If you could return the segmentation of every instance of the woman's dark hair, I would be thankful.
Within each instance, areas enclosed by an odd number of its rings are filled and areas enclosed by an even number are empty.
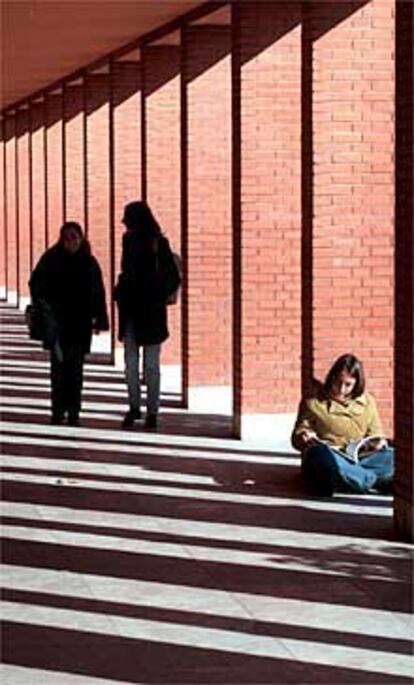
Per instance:
[[[341,372],[344,371],[348,372],[356,381],[355,385],[350,395],[354,398],[358,397],[363,394],[365,387],[365,379],[362,362],[355,356],[351,354],[344,354],[337,359],[329,370],[324,382],[324,391],[328,396],[335,381]]]
[[[85,254],[90,254],[91,250],[89,242],[85,237],[84,233],[81,226],[78,222],[72,221],[68,221],[63,223],[60,230],[60,234],[59,243],[62,244],[64,233],[69,230],[75,231],[81,239],[82,241],[79,251]]]
[[[124,209],[123,222],[130,230],[133,230],[145,237],[156,237],[161,235],[161,228],[153,215],[149,206],[145,201],[135,201],[126,205]]]

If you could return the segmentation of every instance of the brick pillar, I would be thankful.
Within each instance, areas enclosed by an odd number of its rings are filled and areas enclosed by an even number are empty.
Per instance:
[[[112,143],[113,151],[113,249],[112,257],[115,279],[120,271],[122,236],[125,229],[121,221],[125,204],[135,199],[141,199],[141,67],[140,62],[115,62],[111,68]],[[116,311],[112,304],[114,320],[113,335],[117,334],[115,317]]]
[[[163,231],[169,240],[172,250],[181,253],[181,189],[180,184],[181,172],[180,127],[180,48],[173,45],[146,46],[142,51],[144,108],[145,116],[144,128],[145,134],[144,156],[145,162],[145,188],[146,198]],[[170,337],[163,347],[162,356],[162,364],[179,365],[181,361],[181,303],[168,308],[168,320]]]
[[[7,238],[6,233],[6,224],[5,179],[5,122],[2,116],[0,127],[0,202],[0,300],[4,300],[6,297],[6,284],[7,280],[6,265]]]
[[[234,97],[233,196],[235,296],[234,381],[235,434],[263,436],[268,433],[276,440],[279,429],[284,437],[289,433],[296,410],[301,387],[301,127],[301,3],[269,2],[246,2],[234,7]]]
[[[397,2],[396,7],[396,202],[396,293],[395,354],[395,422],[396,468],[395,503],[394,518],[397,537],[413,541],[414,508],[413,503],[414,411],[414,281],[413,198],[412,194],[413,182],[413,48],[412,44],[413,26],[413,4]]]
[[[46,172],[46,209],[47,241],[49,245],[55,242],[59,236],[59,230],[63,222],[63,150],[62,146],[63,114],[62,91],[49,94],[45,97]]]
[[[64,219],[79,222],[83,227],[85,223],[85,152],[84,129],[84,89],[82,84],[64,86],[63,97],[63,115],[64,121],[63,138],[63,167],[64,171],[63,182]]]
[[[28,108],[18,110],[16,120],[17,165],[17,187],[18,209],[18,243],[19,265],[19,304],[23,309],[28,302],[29,294],[28,283],[31,271],[31,221],[30,198],[30,171],[29,148],[29,113]]]
[[[91,243],[93,253],[99,262],[102,272],[108,302],[111,297],[113,286],[111,247],[110,177],[110,139],[109,135],[110,127],[109,109],[110,89],[110,81],[109,74],[92,74],[85,77],[86,148],[86,226],[87,236]],[[94,350],[102,352],[110,352],[110,344],[109,335],[101,335],[95,345]]]
[[[30,144],[31,152],[31,168],[30,172],[31,190],[32,230],[32,252],[33,266],[35,266],[43,253],[47,245],[46,208],[45,195],[46,191],[45,182],[45,136],[44,113],[44,100],[33,102],[30,107],[30,120],[31,140]]]
[[[231,222],[231,36],[229,26],[199,26],[186,27],[183,32],[183,81],[186,123],[187,167],[186,171],[187,239],[188,265],[187,277],[188,303],[186,334],[186,373],[190,396],[190,404],[196,409],[199,403],[210,402],[210,409],[220,411],[220,401],[231,412],[231,373],[232,331]],[[215,386],[209,401],[205,386]]]
[[[352,12],[348,3],[309,3],[306,8],[313,46],[313,163],[314,197],[313,206],[314,374],[321,379],[336,357],[345,352],[352,352],[363,360],[368,380],[368,388],[376,396],[387,433],[392,433],[393,329],[393,238],[394,191],[393,187],[394,85],[394,68],[393,49],[394,33],[393,0],[375,0],[369,3],[353,4]]]
[[[5,122],[5,144],[6,166],[5,179],[6,194],[5,201],[6,219],[5,223],[7,240],[6,251],[7,275],[7,301],[13,304],[17,304],[18,298],[18,264],[17,245],[18,241],[17,234],[17,207],[16,184],[16,127],[15,116],[14,113],[6,117]]]

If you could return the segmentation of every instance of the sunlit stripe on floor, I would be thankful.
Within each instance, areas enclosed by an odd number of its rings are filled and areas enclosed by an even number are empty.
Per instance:
[[[86,447],[90,449],[107,449],[111,451],[117,451],[125,447],[129,453],[134,443],[141,445],[158,445],[162,447],[165,443],[175,446],[177,456],[193,456],[225,460],[231,463],[232,459],[251,461],[255,463],[273,464],[278,451],[234,440],[215,438],[172,434],[152,433],[136,431],[129,432],[117,430],[93,429],[94,443],[89,439],[93,436],[88,435],[88,440],[77,440],[72,443],[68,440],[58,440],[59,436],[73,435],[73,430],[65,426],[46,426],[33,423],[21,424],[8,421],[3,421],[0,427],[3,440],[12,441],[11,436],[24,435],[28,436],[22,442],[27,440],[27,444],[45,444],[45,437],[48,444],[60,447]],[[293,452],[289,463],[300,463],[300,456]],[[76,433],[81,439],[85,433],[81,428]],[[35,443],[37,434],[43,438]],[[180,446],[185,447],[183,451],[178,451]],[[109,444],[105,441],[118,441]],[[162,413],[167,410],[163,408]]]
[[[70,522],[107,528],[123,528],[130,530],[158,531],[163,530],[176,535],[237,542],[253,543],[296,548],[321,550],[345,548],[351,554],[356,552],[381,556],[406,555],[413,550],[408,543],[397,543],[374,539],[361,538],[339,534],[335,531],[331,533],[304,532],[288,529],[201,521],[194,519],[180,519],[178,534],[176,518],[126,514],[114,512],[28,504],[17,502],[4,502],[0,505],[3,516],[8,516],[44,520],[50,522]],[[299,507],[303,503],[297,500]]]
[[[293,504],[291,498],[276,496],[257,495],[252,493],[252,489],[247,488],[241,493],[234,492],[230,493],[220,489],[209,491],[185,489],[178,487],[173,488],[161,485],[145,485],[123,481],[112,482],[104,481],[84,480],[72,477],[58,484],[56,476],[4,472],[1,477],[2,482],[13,482],[37,485],[61,485],[75,488],[127,493],[148,495],[162,497],[197,500],[207,502],[237,504],[275,508]],[[313,500],[302,500],[301,508],[305,510],[331,510],[333,499],[326,502],[321,502]],[[335,503],[335,512],[343,511],[349,514],[361,515],[360,507],[347,504]],[[390,513],[387,508],[374,506],[369,508],[364,507],[364,513],[381,517],[389,517]],[[297,499],[294,504],[297,506]]]
[[[1,461],[2,467],[21,469],[30,469],[42,471],[52,471],[63,475],[69,471],[75,479],[77,474],[112,476],[118,479],[125,478],[132,478],[144,480],[157,480],[176,483],[183,483],[220,486],[213,477],[201,475],[151,469],[138,465],[113,464],[109,462],[96,462],[83,459],[75,460],[52,459],[39,456],[35,457],[25,457],[3,454]]]
[[[2,575],[2,585],[5,589],[44,593],[53,595],[118,603],[132,606],[186,612],[219,617],[259,621],[268,623],[331,631],[335,629],[345,633],[409,641],[413,634],[413,620],[410,615],[402,612],[363,608],[346,605],[253,594],[245,592],[233,592],[179,584],[127,579],[109,576],[4,564]]]
[[[210,522],[181,518],[178,525],[176,518],[164,516],[150,516],[134,514],[125,514],[116,512],[32,504],[5,501],[0,504],[0,510],[3,516],[49,522],[53,526],[53,522],[95,526],[106,529],[119,528],[131,531],[162,532],[181,537],[205,538],[207,544],[209,540],[263,544],[275,547],[292,547],[301,550],[334,550],[348,554],[350,559],[355,553],[380,557],[389,557],[393,559],[399,556],[411,557],[412,547],[407,543],[361,538],[339,534],[335,531],[331,533],[321,533],[271,527],[242,525],[230,523]],[[297,500],[298,507],[303,503]]]
[[[50,377],[46,374],[39,376],[32,375],[32,371],[30,369],[30,375],[14,375],[6,374],[3,369],[3,373],[0,372],[0,383],[2,388],[15,389],[16,391],[24,390],[28,388],[50,388]],[[126,391],[126,385],[123,379],[105,380],[100,381],[97,377],[95,380],[86,379],[83,383],[83,388],[96,389],[107,389],[115,392]],[[106,374],[101,375],[105,377]]]
[[[73,674],[66,671],[45,670],[41,669],[4,664],[0,668],[0,682],[4,685],[131,685],[131,683],[126,681],[114,680],[109,680],[91,676]],[[134,685],[144,685],[135,682]]]
[[[46,409],[49,414],[50,408],[50,402],[48,397],[40,398],[3,396],[1,399],[0,406],[4,411],[8,411],[10,407],[12,410],[20,413],[25,408],[30,408],[30,410],[38,408]],[[108,401],[96,402],[82,401],[82,408],[85,412],[92,411],[118,411],[121,415],[127,405],[127,400],[126,395],[124,406],[119,403],[111,403],[110,396],[106,395]]]
[[[331,644],[285,638],[279,639],[240,632],[163,622],[101,614],[97,612],[85,612],[9,602],[3,602],[2,613],[5,620],[26,624],[66,629],[152,642],[191,648],[213,650],[223,653],[239,654],[301,662],[362,671],[408,677],[412,676],[412,659],[403,655]]]
[[[2,539],[19,540],[63,545],[70,547],[84,548],[171,558],[200,562],[209,562],[248,567],[254,569],[265,568],[275,571],[308,573],[320,576],[332,576],[344,578],[355,578],[355,567],[358,567],[359,577],[366,580],[380,580],[385,583],[398,583],[401,579],[389,577],[387,567],[374,563],[369,565],[367,560],[365,570],[362,572],[359,564],[347,563],[343,561],[320,564],[320,559],[298,554],[296,559],[290,553],[242,551],[210,545],[204,547],[182,542],[178,543],[143,540],[110,535],[95,535],[88,533],[10,525],[2,525]]]

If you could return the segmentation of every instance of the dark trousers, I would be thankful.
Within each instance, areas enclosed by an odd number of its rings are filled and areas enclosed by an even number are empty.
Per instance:
[[[62,355],[57,355],[54,350],[51,353],[51,389],[52,415],[56,418],[62,418],[66,411],[71,418],[77,418],[79,414],[81,406],[81,397],[83,378],[84,351],[79,345],[62,345],[61,349]]]

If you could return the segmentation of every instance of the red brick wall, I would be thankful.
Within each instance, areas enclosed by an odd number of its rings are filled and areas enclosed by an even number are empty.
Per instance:
[[[46,195],[46,214],[47,236],[48,244],[55,243],[59,236],[59,230],[63,222],[63,163],[62,134],[63,126],[62,117],[63,113],[62,92],[50,94],[45,97],[46,147],[46,176],[47,180]]]
[[[64,120],[64,163],[63,190],[65,211],[64,216],[65,220],[78,221],[83,227],[85,223],[85,152],[84,129],[84,92],[83,85],[69,85],[64,88],[63,98]]]
[[[5,297],[6,291],[6,256],[7,242],[6,231],[5,198],[5,130],[4,119],[2,119],[0,127],[0,199],[0,298]]]
[[[44,114],[44,101],[32,103],[30,108],[31,126],[31,170],[30,174],[31,186],[32,212],[32,246],[33,264],[34,267],[45,250],[46,246],[46,227],[45,176],[45,137]]]
[[[17,187],[18,209],[19,269],[19,295],[26,298],[29,294],[28,283],[31,271],[31,227],[30,194],[29,177],[30,179],[29,158],[29,112],[27,108],[18,111],[16,120],[17,152]]]
[[[234,42],[235,56],[235,100],[234,104],[235,134],[234,162],[235,166],[235,260],[236,276],[235,339],[235,408],[236,418],[241,413],[267,413],[295,411],[300,393],[301,307],[300,268],[301,240],[301,4],[271,2],[263,3],[247,2],[235,8]],[[241,167],[240,186],[237,178],[239,162]],[[238,133],[240,137],[240,150],[236,149]]]
[[[232,300],[231,277],[231,43],[229,27],[196,26],[183,30],[184,78],[186,100],[187,168],[187,202],[188,302],[187,357],[189,386],[206,385],[231,385],[231,304]]]
[[[5,200],[6,216],[7,250],[7,296],[10,301],[15,302],[17,290],[17,223],[16,208],[17,204],[16,189],[16,152],[15,129],[15,118],[13,114],[5,119],[5,133],[6,175],[6,196]]]
[[[121,221],[125,204],[135,199],[141,198],[141,91],[141,66],[139,62],[121,62],[112,64],[111,81],[113,164],[113,233],[113,241],[114,251],[113,258],[115,279],[120,271],[122,240],[124,227]]]
[[[110,177],[109,154],[109,104],[110,84],[109,75],[105,74],[85,76],[86,145],[86,171],[87,175],[86,212],[86,232],[91,244],[92,250],[100,265],[103,276],[107,297],[111,295],[112,289],[110,245]]]
[[[336,357],[347,351],[357,354],[364,362],[368,380],[368,389],[375,394],[388,433],[392,433],[392,399],[390,391],[393,374],[393,230],[394,208],[393,178],[394,110],[394,0],[374,0],[368,4],[354,3],[349,14],[349,3],[310,3],[306,6],[313,50],[312,88],[313,92],[313,271],[314,317],[313,322],[314,374],[321,379]]]
[[[413,540],[414,509],[413,504],[414,407],[414,284],[413,193],[413,46],[412,42],[413,28],[413,5],[409,3],[398,3],[396,19],[396,213],[396,270],[395,375],[396,475],[395,498],[395,520],[397,536]]]
[[[181,163],[180,156],[180,48],[173,46],[150,46],[141,50],[143,70],[144,116],[145,145],[144,150],[146,198],[163,231],[169,240],[172,249],[181,253],[181,237],[180,204],[181,199],[180,176]],[[168,320],[170,337],[163,347],[162,360],[163,364],[179,364],[181,355],[181,303],[168,308]]]

